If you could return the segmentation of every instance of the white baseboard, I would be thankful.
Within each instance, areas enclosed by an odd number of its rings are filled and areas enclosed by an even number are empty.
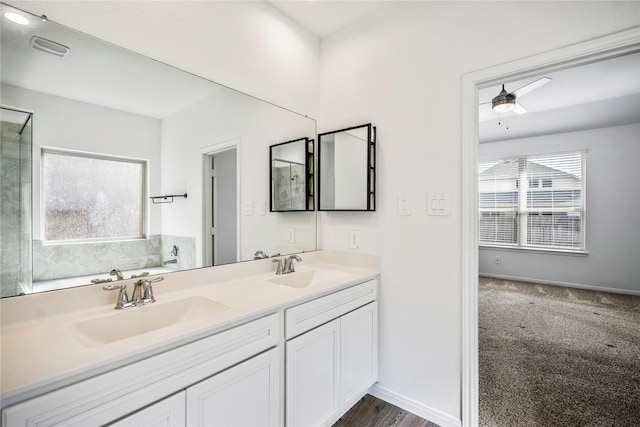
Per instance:
[[[461,427],[461,420],[453,417],[435,409],[427,406],[380,386],[375,384],[368,390],[369,394],[392,404],[443,427]]]
[[[479,276],[483,277],[515,281],[519,281],[543,284],[548,285],[567,287],[597,291],[640,296],[640,291],[614,288],[602,287],[557,281],[536,279],[523,277],[503,275],[493,274],[489,274],[480,272]]]

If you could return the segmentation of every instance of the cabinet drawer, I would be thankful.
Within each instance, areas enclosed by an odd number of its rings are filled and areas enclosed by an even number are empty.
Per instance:
[[[363,283],[288,309],[285,311],[285,332],[287,340],[364,305],[375,300],[377,296],[377,280],[373,279]]]
[[[278,344],[279,340],[279,314],[268,316],[142,360],[15,405],[3,410],[1,423],[5,426],[48,426],[59,425],[83,427],[106,424],[187,387]]]

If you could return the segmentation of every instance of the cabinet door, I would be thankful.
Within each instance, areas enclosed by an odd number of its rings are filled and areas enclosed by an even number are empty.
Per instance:
[[[341,403],[343,408],[348,409],[365,394],[366,390],[377,381],[377,368],[378,364],[377,353],[377,301],[363,307],[345,315],[340,319],[341,323]]]
[[[339,404],[340,358],[339,354],[340,338],[340,320],[336,319],[287,342],[286,347],[286,411],[287,427],[299,426],[304,427],[326,425],[333,421],[339,410]]]
[[[225,427],[246,426],[275,427],[281,425],[280,418],[280,372],[279,365],[280,361],[279,350],[275,348],[186,389],[187,390],[187,423],[188,427],[197,426],[216,426]]]
[[[185,427],[186,418],[185,409],[185,392],[183,391],[140,410],[124,418],[119,421],[109,425],[111,427],[138,427],[142,426],[153,427]]]

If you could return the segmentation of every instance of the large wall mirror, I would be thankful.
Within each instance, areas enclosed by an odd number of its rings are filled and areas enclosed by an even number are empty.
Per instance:
[[[1,4],[1,153],[0,288],[3,297],[100,282],[147,273],[156,274],[254,259],[256,252],[288,254],[316,249],[316,212],[302,211],[280,216],[270,212],[269,146],[275,143],[316,135],[316,121],[73,30]],[[27,26],[6,19],[5,12],[16,12],[28,21]],[[289,238],[294,228],[295,240]]]
[[[344,129],[322,133],[318,135],[318,181],[319,211],[375,211],[375,185],[376,179],[375,156],[376,128],[369,123]]]
[[[299,139],[273,145],[270,148],[271,192],[271,212],[309,211],[314,209],[313,181],[314,175],[314,141],[307,138]]]

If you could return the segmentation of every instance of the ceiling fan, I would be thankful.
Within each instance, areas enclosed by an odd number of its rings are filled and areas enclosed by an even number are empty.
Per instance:
[[[498,95],[493,98],[491,102],[483,103],[479,105],[491,104],[493,112],[504,113],[511,111],[519,115],[526,113],[528,110],[519,103],[517,101],[518,98],[530,92],[551,81],[551,79],[547,77],[542,77],[517,89],[512,92],[507,92],[503,83],[502,89]]]

